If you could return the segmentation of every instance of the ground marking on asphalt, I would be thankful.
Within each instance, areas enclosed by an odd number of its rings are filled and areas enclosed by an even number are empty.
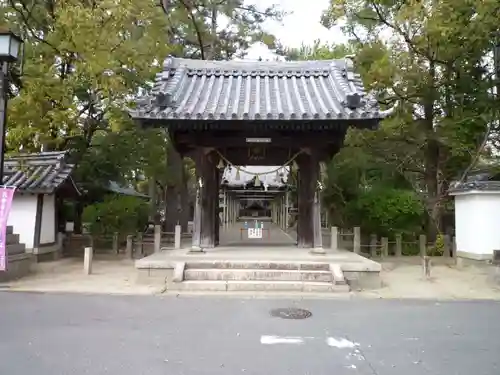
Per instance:
[[[260,343],[264,345],[289,344],[304,344],[306,340],[314,340],[317,338],[311,337],[287,336],[266,335],[262,335],[260,339]],[[360,343],[357,343],[350,341],[345,338],[340,338],[328,337],[325,341],[328,346],[337,348],[342,349],[350,349],[358,347]]]
[[[260,343],[265,345],[282,344],[303,344],[304,342],[304,338],[300,337],[272,336],[267,335],[263,335],[260,339]]]
[[[359,346],[359,343],[352,342],[344,338],[340,338],[328,337],[326,340],[327,345],[331,347],[344,348],[353,348]]]

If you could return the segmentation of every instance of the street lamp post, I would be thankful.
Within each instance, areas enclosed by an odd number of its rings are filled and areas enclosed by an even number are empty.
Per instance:
[[[17,61],[20,56],[21,47],[23,43],[22,39],[10,31],[0,31],[0,86],[1,84],[0,91],[0,176],[3,185],[5,144],[7,117],[8,87],[8,80],[9,64]]]

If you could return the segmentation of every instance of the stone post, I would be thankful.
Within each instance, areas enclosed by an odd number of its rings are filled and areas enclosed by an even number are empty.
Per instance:
[[[430,279],[431,275],[431,259],[429,256],[425,255],[422,259],[422,264],[424,276],[426,279]]]
[[[377,235],[375,234],[371,234],[370,237],[370,253],[372,258],[378,257],[377,256],[377,248],[378,242]]]
[[[389,242],[387,237],[382,237],[381,240],[381,257],[383,258],[387,258],[389,254]]]
[[[456,237],[452,237],[451,244],[451,253],[452,257],[456,259],[457,255],[456,241]]]
[[[133,257],[133,235],[127,235],[126,242],[126,256],[128,259],[132,259]]]
[[[419,237],[419,243],[420,255],[421,257],[425,257],[427,254],[427,242],[426,235],[422,234]]]
[[[143,234],[142,232],[138,232],[136,237],[135,250],[134,250],[137,255],[142,256],[144,251],[143,250]]]
[[[89,275],[92,273],[93,250],[93,248],[91,247],[85,247],[84,252],[84,274]]]
[[[181,247],[181,227],[179,224],[175,226],[174,246],[175,249],[180,249]]]
[[[117,232],[116,231],[113,235],[112,245],[113,251],[116,255],[117,254],[119,253],[119,245],[118,241],[119,237]]]
[[[57,249],[53,256],[54,260],[57,260],[61,258],[63,254],[64,240],[65,234],[61,232],[58,232],[56,238],[57,245]]]
[[[353,252],[357,254],[360,254],[361,252],[361,234],[360,227],[354,227],[353,230]]]
[[[337,249],[338,251],[338,229],[336,226],[332,226],[331,229],[330,238],[331,236],[331,249],[336,251]]]
[[[155,253],[160,252],[161,248],[161,226],[159,225],[155,225],[154,230],[154,251]]]
[[[396,234],[395,237],[395,253],[396,257],[401,257],[402,255],[402,235],[400,234]]]
[[[450,235],[444,235],[443,238],[443,257],[449,258],[451,255],[451,240]]]
[[[143,236],[142,232],[137,232],[137,233],[134,252],[138,255],[142,256],[144,253],[144,249]]]

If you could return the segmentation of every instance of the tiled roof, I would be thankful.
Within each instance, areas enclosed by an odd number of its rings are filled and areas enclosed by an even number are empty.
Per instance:
[[[394,109],[381,111],[376,100],[365,92],[359,74],[354,73],[352,59],[290,62],[215,61],[168,58],[165,63],[163,71],[157,75],[152,95],[141,100],[135,109],[129,111],[132,118],[139,119],[218,120],[262,120],[349,119],[382,119],[391,114]]]
[[[261,183],[261,187],[267,184],[268,187],[281,187],[285,185],[288,178],[289,168],[287,167],[282,167],[276,174],[276,170],[280,166],[241,166],[239,172],[239,179],[236,178],[237,168],[233,166],[231,167],[226,167],[223,173],[222,182],[226,182],[227,185],[232,186],[241,186],[249,184],[257,176],[253,173],[259,173],[258,177]]]
[[[30,193],[40,193],[51,194],[64,182],[69,178],[74,167],[74,164],[66,164],[65,160],[66,156],[66,152],[44,152],[33,154],[24,154],[6,158],[4,168],[3,185],[14,187],[21,192]]]
[[[468,181],[461,183],[456,182],[452,184],[448,192],[451,195],[467,192],[476,191],[481,191],[500,192],[500,181],[484,181],[478,180],[476,181]]]
[[[119,184],[115,181],[110,181],[107,188],[109,191],[120,195],[131,196],[150,199],[150,197],[135,190],[133,187],[129,186],[123,186]]]

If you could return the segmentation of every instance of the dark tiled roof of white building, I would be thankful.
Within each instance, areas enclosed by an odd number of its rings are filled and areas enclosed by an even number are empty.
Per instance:
[[[66,152],[41,152],[43,153],[23,154],[6,158],[4,168],[3,185],[14,187],[21,192],[51,194],[69,178],[74,168],[74,164],[66,164]]]
[[[140,101],[136,109],[129,111],[132,117],[139,120],[163,119],[192,120],[325,120],[329,119],[346,120],[350,119],[365,120],[384,119],[394,110],[381,111],[375,99],[365,93],[360,76],[353,71],[353,62],[349,59],[290,62],[211,61],[174,58],[167,58],[163,71],[157,75],[153,95]]]

